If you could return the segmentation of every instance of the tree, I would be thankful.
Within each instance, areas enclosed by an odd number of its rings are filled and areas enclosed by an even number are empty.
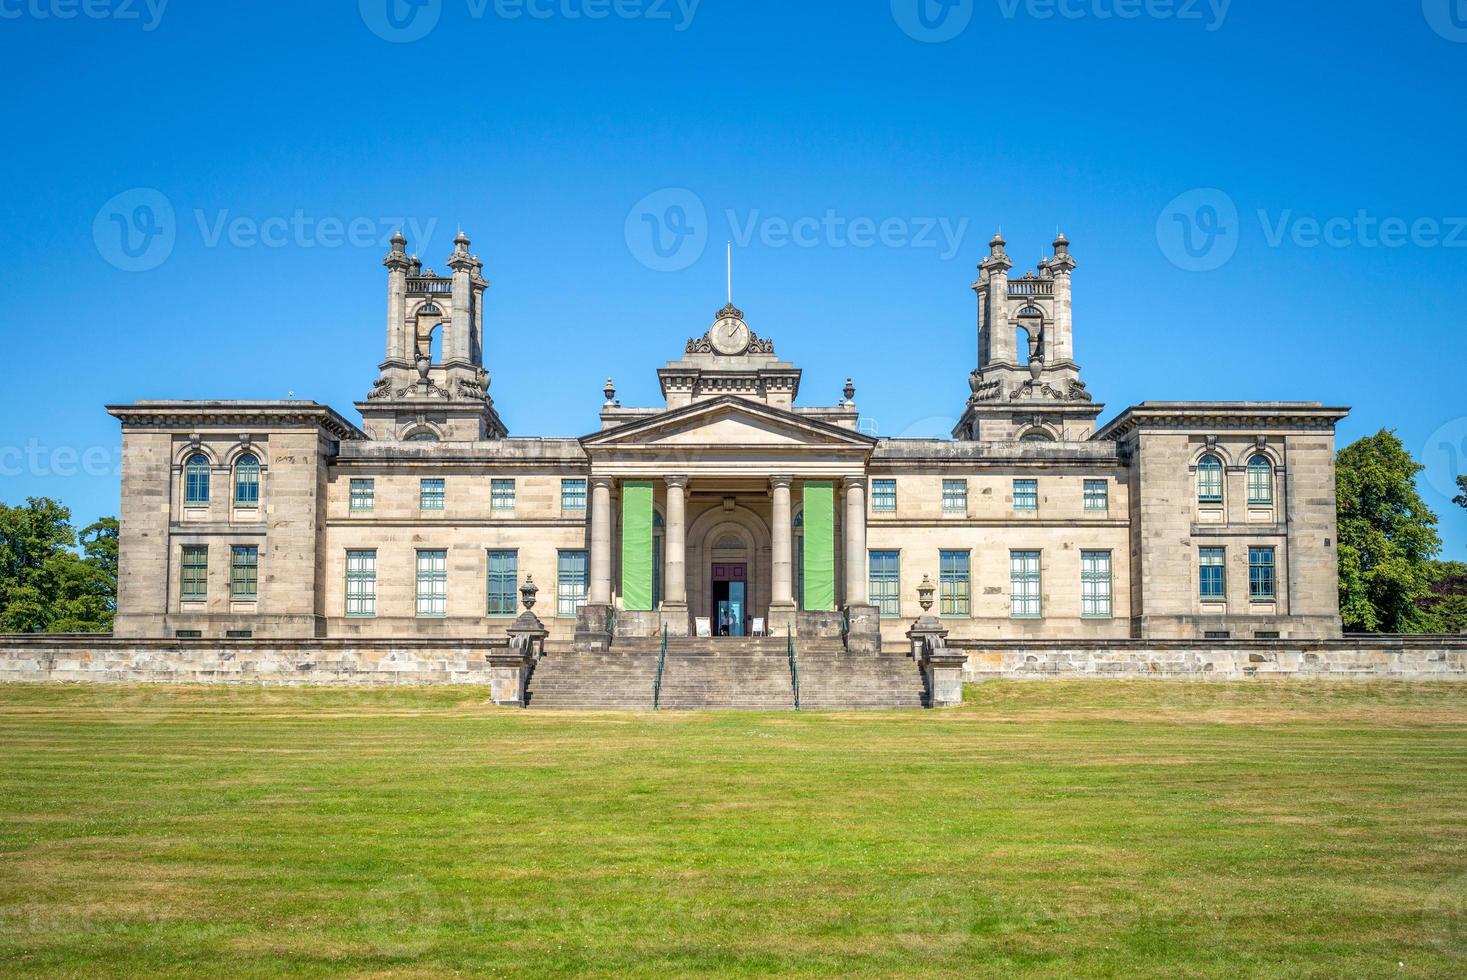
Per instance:
[[[1382,430],[1339,451],[1337,462],[1337,493],[1341,614],[1347,631],[1402,633],[1425,632],[1431,628],[1431,618],[1417,605],[1429,592],[1435,576],[1432,560],[1441,547],[1436,517],[1417,492],[1414,478],[1424,468],[1413,459],[1393,431]]]
[[[1427,621],[1429,631],[1435,633],[1458,633],[1467,632],[1467,562],[1432,562],[1434,580],[1429,594],[1420,601],[1419,605]]]
[[[1462,493],[1454,498],[1454,503],[1467,509],[1467,475],[1457,476],[1457,484]]]
[[[50,498],[29,498],[24,506],[11,507],[0,503],[0,632],[105,632],[111,629],[116,602],[118,521],[106,517],[82,531],[80,552],[68,509]]]

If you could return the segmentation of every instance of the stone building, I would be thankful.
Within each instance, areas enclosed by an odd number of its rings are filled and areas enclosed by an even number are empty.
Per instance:
[[[121,576],[116,632],[120,637],[457,638],[500,634],[521,611],[519,588],[533,579],[552,650],[604,636],[795,634],[827,627],[844,610],[876,607],[887,647],[903,646],[925,581],[935,589],[935,613],[954,640],[1332,638],[1341,635],[1335,572],[1334,429],[1347,411],[1311,402],[1144,402],[1108,420],[1079,377],[1070,285],[1076,264],[1062,235],[1037,270],[1013,279],[1003,239],[993,239],[976,283],[978,360],[961,420],[949,439],[876,439],[860,431],[853,389],[831,407],[799,405],[800,372],[730,304],[659,373],[664,405],[624,408],[608,381],[597,430],[579,439],[511,437],[494,407],[485,366],[484,268],[461,233],[443,275],[422,267],[396,235],[389,256],[385,358],[359,412],[361,425],[314,401],[144,401],[108,409],[123,425]]]

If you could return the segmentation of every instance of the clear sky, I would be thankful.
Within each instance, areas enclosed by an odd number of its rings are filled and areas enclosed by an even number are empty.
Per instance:
[[[849,374],[861,409],[882,435],[945,434],[963,405],[975,356],[973,278],[988,237],[1001,225],[1019,274],[1038,260],[1060,226],[1074,243],[1076,356],[1106,416],[1143,399],[1301,399],[1354,406],[1340,444],[1390,426],[1429,468],[1422,491],[1441,516],[1447,556],[1467,560],[1467,515],[1446,492],[1467,456],[1463,283],[1467,283],[1467,1],[1348,4],[1244,0],[852,0],[802,3],[743,0],[208,0],[0,0],[0,46],[11,87],[0,109],[9,148],[0,158],[0,222],[9,256],[0,283],[0,320],[9,370],[0,400],[0,500],[47,493],[71,504],[80,523],[117,510],[117,426],[101,405],[144,398],[311,398],[354,418],[383,354],[386,237],[401,224],[426,263],[441,268],[461,223],[490,278],[487,345],[496,403],[515,434],[580,435],[592,430],[608,374],[626,405],[658,403],[656,368],[707,327],[724,300],[724,241],[735,238],[735,297],[754,329],[805,370],[802,404],[832,404]]]

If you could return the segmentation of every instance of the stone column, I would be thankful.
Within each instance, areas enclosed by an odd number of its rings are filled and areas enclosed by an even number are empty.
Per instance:
[[[688,478],[682,475],[665,476],[667,489],[664,558],[662,621],[671,636],[685,636],[689,634],[686,576],[686,535],[685,496]]]
[[[590,578],[588,604],[595,606],[610,606],[612,601],[612,480],[608,477],[592,477],[591,521]]]
[[[793,476],[770,476],[772,495],[772,580],[769,626],[771,634],[794,624],[797,607],[793,591],[793,542],[791,491]]]
[[[865,476],[845,478],[846,503],[845,524],[845,603],[847,607],[868,604],[869,583],[867,566]]]

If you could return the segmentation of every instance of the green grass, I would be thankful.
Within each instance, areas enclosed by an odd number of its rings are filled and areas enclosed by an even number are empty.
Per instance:
[[[555,715],[492,709],[480,690],[329,691],[0,685],[0,975],[414,976],[555,973],[1032,976],[1463,976],[1467,958],[1467,686],[1089,683],[982,685],[955,711],[876,714]]]

